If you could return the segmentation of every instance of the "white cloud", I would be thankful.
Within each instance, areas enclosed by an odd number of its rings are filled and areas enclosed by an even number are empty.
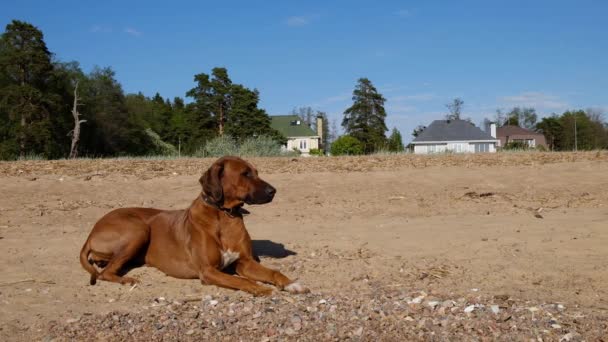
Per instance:
[[[293,16],[288,18],[287,18],[285,22],[288,26],[293,27],[297,27],[304,26],[310,23],[310,21],[307,17],[303,16]]]
[[[499,99],[499,100],[503,105],[512,107],[519,106],[532,107],[537,109],[558,110],[568,109],[568,103],[556,96],[540,92],[523,92],[523,93],[511,96],[505,96]]]
[[[124,29],[124,32],[128,34],[133,36],[138,37],[142,35],[142,32],[139,31],[131,27],[128,27]]]

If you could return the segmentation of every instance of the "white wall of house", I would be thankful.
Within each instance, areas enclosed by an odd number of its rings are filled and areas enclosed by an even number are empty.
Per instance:
[[[286,149],[289,151],[294,151],[292,150],[297,149],[302,153],[303,157],[309,155],[310,149],[319,149],[319,137],[290,137],[288,139]]]
[[[496,152],[496,142],[480,141],[471,142],[469,141],[455,141],[451,142],[440,142],[420,144],[414,144],[414,154],[429,154],[450,152],[453,153],[492,153]]]

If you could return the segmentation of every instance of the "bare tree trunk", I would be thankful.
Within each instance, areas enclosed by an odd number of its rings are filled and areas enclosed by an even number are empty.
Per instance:
[[[72,137],[71,148],[69,158],[72,159],[77,158],[78,154],[78,145],[80,137],[80,124],[86,122],[86,120],[79,120],[80,113],[78,111],[79,99],[78,96],[78,81],[76,81],[74,92],[74,99],[72,113],[74,120],[74,128],[72,132]]]

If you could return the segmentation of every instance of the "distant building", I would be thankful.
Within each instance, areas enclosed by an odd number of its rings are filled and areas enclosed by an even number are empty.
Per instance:
[[[312,149],[321,149],[321,143],[322,129],[323,125],[321,116],[317,118],[316,125],[319,131],[316,132],[306,124],[296,115],[280,115],[278,116],[271,116],[271,127],[284,135],[288,139],[287,143],[283,148],[288,151],[291,151],[295,149],[299,150],[303,156],[309,156]]]
[[[497,128],[497,137],[499,140],[499,147],[503,147],[510,143],[520,143],[524,144],[530,148],[536,148],[541,146],[547,149],[547,145],[545,137],[542,133],[534,132],[534,131],[517,126],[513,125],[507,125]]]
[[[495,153],[498,142],[496,138],[496,128],[495,124],[491,124],[490,133],[483,131],[468,121],[462,120],[435,120],[419,134],[410,144],[413,148],[414,154],[427,154],[453,152],[454,153],[482,153],[484,152]]]

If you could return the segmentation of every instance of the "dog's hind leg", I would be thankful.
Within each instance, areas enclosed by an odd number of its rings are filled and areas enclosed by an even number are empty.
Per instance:
[[[137,234],[136,238],[131,237],[131,239],[114,254],[111,259],[107,261],[107,264],[103,270],[99,275],[98,279],[123,284],[129,284],[133,285],[139,281],[134,278],[121,276],[120,273],[125,265],[131,261],[135,260],[148,243],[148,235],[142,231],[141,234]]]

